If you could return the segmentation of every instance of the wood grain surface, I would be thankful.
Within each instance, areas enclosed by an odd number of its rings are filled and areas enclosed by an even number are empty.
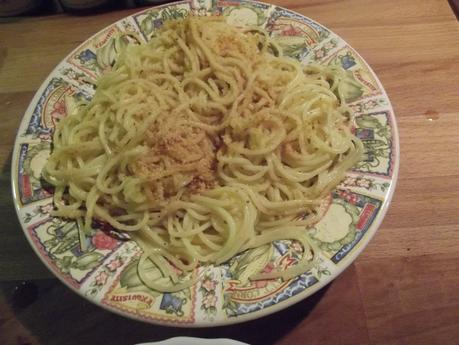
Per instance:
[[[364,57],[380,78],[393,104],[399,128],[401,151],[399,179],[392,204],[378,233],[354,264],[329,286],[310,298],[278,314],[237,326],[199,330],[166,328],[146,325],[111,314],[81,299],[54,279],[31,250],[23,235],[14,211],[10,189],[10,160],[17,127],[34,93],[56,64],[80,43],[105,26],[133,12],[121,11],[95,16],[79,17],[63,15],[28,18],[2,19],[0,26],[0,229],[0,344],[131,344],[182,335],[209,337],[228,337],[254,344],[353,344],[436,344],[459,345],[459,27],[457,19],[446,0],[399,1],[395,0],[378,1],[360,0],[337,1],[331,0],[277,0],[271,2],[304,14],[326,26],[342,37]],[[35,298],[26,303],[16,299],[17,283],[28,280]]]

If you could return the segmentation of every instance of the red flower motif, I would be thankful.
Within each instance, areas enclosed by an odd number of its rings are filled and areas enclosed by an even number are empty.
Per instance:
[[[118,258],[119,259],[114,259],[109,262],[106,267],[112,272],[116,270],[118,268],[122,266],[123,262]]]
[[[113,238],[109,236],[108,236],[102,232],[97,232],[96,235],[92,237],[92,244],[98,249],[103,249],[110,250],[114,248],[115,248],[118,243],[118,241]]]
[[[40,139],[46,141],[48,141],[52,139],[52,135],[49,133],[43,133],[38,136],[39,138]]]
[[[368,189],[371,187],[372,181],[368,179],[367,179],[362,178],[357,180],[357,186]]]
[[[62,118],[66,113],[66,108],[64,99],[62,99],[54,104],[53,106],[53,110],[51,114],[52,117],[55,118]]]
[[[53,204],[46,204],[48,205],[43,205],[39,207],[39,212],[42,214],[46,214],[50,213],[53,209]]]
[[[253,281],[255,288],[265,288],[268,284],[269,282],[273,280],[274,279],[264,279],[262,280],[257,280]],[[273,263],[272,262],[268,262],[266,266],[264,268],[261,273],[269,273],[273,271],[275,267]]]
[[[360,199],[358,195],[349,193],[350,192],[344,191],[340,191],[339,194],[340,197],[348,202],[352,204],[354,204],[358,203]]]
[[[339,192],[339,196],[342,198],[347,199],[347,198],[349,195],[350,194],[346,191],[342,190],[340,191]]]
[[[266,273],[270,273],[274,268],[274,264],[272,262],[268,262],[267,264],[262,271],[262,272]]]
[[[318,60],[319,59],[325,56],[325,54],[323,50],[321,49],[315,52],[315,56]]]
[[[108,276],[106,272],[102,271],[96,276],[95,281],[96,285],[101,286],[102,286],[107,282]]]
[[[327,42],[324,46],[325,49],[329,50],[335,47],[335,44],[332,42]]]
[[[363,104],[364,109],[369,110],[377,106],[377,102],[375,101],[368,101]]]
[[[355,186],[357,182],[356,178],[348,176],[346,176],[345,180],[343,182],[344,185],[351,186]]]
[[[203,300],[203,304],[206,310],[212,307],[215,307],[217,301],[217,297],[214,294],[210,294],[206,296],[205,297]]]
[[[205,290],[209,292],[215,290],[216,284],[216,282],[208,278],[202,283],[202,286]]]
[[[255,288],[259,289],[260,288],[264,288],[269,284],[267,283],[271,280],[257,280],[255,281],[254,282]]]
[[[303,248],[301,244],[299,242],[295,241],[291,244],[292,248],[295,252],[299,253],[303,252]]]
[[[289,25],[282,30],[282,35],[287,36],[299,36],[301,35],[301,31],[293,26],[294,25]]]
[[[359,198],[355,195],[348,195],[346,198],[347,201],[352,204],[356,204],[359,200]]]

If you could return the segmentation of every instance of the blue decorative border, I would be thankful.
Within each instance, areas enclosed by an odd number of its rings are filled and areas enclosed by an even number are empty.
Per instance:
[[[294,296],[319,282],[319,280],[309,271],[295,278],[285,287],[280,291],[272,296],[266,297],[266,299],[251,303],[237,303],[237,308],[228,309],[227,312],[229,317],[234,317],[245,314],[258,311],[271,306],[277,304]],[[279,256],[285,255],[289,249],[289,245],[290,241],[284,241],[280,240],[273,243],[275,249]],[[228,269],[223,272],[228,273]]]
[[[69,84],[62,79],[54,77],[50,81],[47,86],[45,90],[40,97],[34,109],[29,123],[25,132],[26,135],[33,135],[37,137],[41,134],[51,134],[53,129],[49,128],[44,128],[42,125],[42,112],[46,101],[48,97],[53,91],[62,86],[69,86]]]
[[[308,272],[301,275],[296,278],[285,288],[280,292],[269,298],[265,300],[250,304],[244,304],[238,303],[236,310],[228,313],[228,317],[234,317],[249,313],[255,312],[279,303],[300,293],[319,282],[319,280],[309,272]]]

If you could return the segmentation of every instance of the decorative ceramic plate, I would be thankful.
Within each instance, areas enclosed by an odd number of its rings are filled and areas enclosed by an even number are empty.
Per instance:
[[[175,337],[163,341],[137,344],[135,345],[249,345],[235,340],[223,338],[212,339],[185,337]]]
[[[17,213],[27,238],[37,254],[59,279],[83,297],[109,310],[138,320],[173,326],[199,327],[235,323],[257,318],[280,310],[309,296],[337,277],[360,253],[375,233],[383,218],[394,190],[398,167],[399,151],[397,130],[393,111],[386,93],[371,68],[347,43],[328,29],[308,18],[280,7],[252,1],[188,0],[145,10],[121,20],[97,33],[77,48],[60,63],[41,86],[27,110],[19,129],[13,155],[12,182]],[[52,208],[52,190],[42,184],[41,171],[50,153],[53,129],[57,120],[66,116],[65,96],[90,99],[94,93],[93,85],[86,80],[94,79],[111,68],[119,46],[127,43],[119,39],[118,32],[136,32],[143,41],[167,20],[193,15],[202,16],[211,14],[222,16],[232,25],[257,25],[266,29],[288,55],[305,63],[339,64],[353,76],[358,86],[348,92],[345,98],[355,113],[356,134],[365,144],[365,155],[327,200],[325,217],[310,230],[310,234],[321,250],[319,262],[312,270],[288,281],[272,280],[254,282],[247,286],[239,286],[238,279],[250,266],[271,255],[269,266],[285,267],[295,262],[301,254],[301,249],[288,241],[274,242],[274,251],[253,250],[243,253],[226,264],[208,269],[201,281],[191,288],[175,293],[159,294],[143,285],[137,275],[136,263],[141,251],[134,241],[119,241],[99,229],[88,240],[89,251],[81,253],[76,224],[52,217],[49,213]]]

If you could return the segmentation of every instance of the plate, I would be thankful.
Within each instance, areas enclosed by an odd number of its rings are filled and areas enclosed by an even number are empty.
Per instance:
[[[14,148],[12,170],[12,186],[17,213],[27,239],[44,264],[64,283],[83,297],[111,311],[138,320],[171,326],[192,327],[212,326],[235,323],[257,318],[281,310],[309,296],[337,277],[363,250],[377,230],[386,212],[395,187],[398,169],[399,151],[397,128],[391,104],[378,78],[361,56],[341,38],[317,22],[289,10],[272,5],[250,1],[188,0],[145,10],[123,19],[105,28],[90,38],[68,55],[53,71],[39,89],[27,110],[20,126]],[[312,270],[288,281],[271,280],[254,282],[247,286],[239,286],[237,278],[251,265],[271,254],[258,249],[243,253],[228,263],[208,269],[200,281],[191,288],[175,293],[156,293],[142,284],[135,271],[135,263],[141,252],[135,242],[116,239],[99,230],[87,239],[89,251],[84,253],[80,250],[76,224],[51,217],[53,191],[42,182],[41,171],[51,150],[52,134],[56,121],[66,115],[64,97],[91,99],[94,90],[89,80],[94,79],[111,68],[121,42],[117,33],[134,31],[134,35],[123,35],[125,40],[145,40],[166,21],[193,15],[202,16],[211,14],[223,16],[228,23],[236,25],[257,25],[267,30],[287,55],[306,63],[339,64],[356,80],[356,86],[345,95],[355,114],[355,133],[364,143],[365,155],[324,203],[325,215],[309,232],[320,249],[319,261]],[[302,250],[286,240],[275,243],[270,265],[285,267],[296,261]]]
[[[138,344],[136,345],[249,345],[235,340],[223,338],[211,339],[200,338],[188,337],[175,337],[163,341],[146,343]]]

